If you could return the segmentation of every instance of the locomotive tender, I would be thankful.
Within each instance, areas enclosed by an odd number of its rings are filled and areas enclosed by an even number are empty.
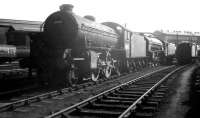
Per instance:
[[[55,12],[48,17],[44,23],[43,28],[43,32],[36,37],[33,41],[34,46],[32,46],[31,52],[33,56],[35,62],[35,66],[38,68],[38,72],[41,78],[51,86],[62,86],[75,84],[78,80],[87,79],[89,78],[95,81],[102,77],[109,78],[113,74],[120,75],[121,72],[126,71],[132,70],[133,71],[142,66],[147,66],[151,62],[152,62],[157,53],[163,51],[162,44],[157,39],[153,39],[150,37],[141,35],[140,33],[136,33],[116,23],[111,22],[107,22],[100,24],[95,22],[94,18],[88,17],[83,18],[73,13],[72,10],[73,6],[68,4],[60,6],[60,11]]]

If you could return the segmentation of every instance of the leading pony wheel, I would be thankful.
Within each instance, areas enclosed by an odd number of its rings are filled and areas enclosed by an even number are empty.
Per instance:
[[[75,69],[71,68],[67,73],[67,82],[69,85],[70,86],[76,85],[77,84],[79,79],[78,80],[77,73],[76,74]]]
[[[100,70],[98,69],[96,69],[91,72],[91,77],[92,81],[98,81],[100,77]]]

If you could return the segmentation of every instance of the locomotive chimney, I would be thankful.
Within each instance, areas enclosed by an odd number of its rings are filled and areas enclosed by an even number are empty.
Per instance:
[[[74,6],[71,4],[64,4],[60,6],[60,11],[71,13],[74,12],[72,11]]]

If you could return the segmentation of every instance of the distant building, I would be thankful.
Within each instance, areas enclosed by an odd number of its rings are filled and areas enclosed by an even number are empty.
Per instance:
[[[159,30],[161,31],[156,31],[153,33],[154,35],[155,36],[161,40],[164,41],[170,42],[176,44],[180,43],[181,42],[187,42],[196,43],[200,44],[200,32],[196,32],[182,31],[172,31],[166,30],[168,31]]]

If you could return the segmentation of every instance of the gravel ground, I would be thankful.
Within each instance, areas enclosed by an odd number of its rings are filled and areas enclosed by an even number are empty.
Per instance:
[[[196,66],[192,66],[188,68],[180,75],[178,75],[179,77],[174,80],[172,84],[171,84],[169,88],[170,88],[168,92],[167,98],[165,98],[164,102],[161,106],[161,108],[159,108],[159,112],[157,113],[156,118],[184,118],[189,110],[190,108],[190,106],[188,104],[189,100],[190,84],[191,75]]]
[[[200,108],[200,63],[197,68],[194,71],[192,75],[190,84],[191,84],[190,90],[190,94],[189,97],[190,97],[189,104],[190,108],[185,117],[186,118],[200,118],[200,112],[199,114]]]
[[[58,111],[63,108],[65,108],[83,100],[89,97],[93,96],[111,88],[120,84],[131,80],[147,73],[163,68],[164,67],[160,66],[158,67],[150,68],[146,68],[139,72],[136,72],[132,74],[124,76],[119,78],[104,82],[101,84],[100,84],[82,89],[78,91],[73,92],[63,96],[58,96],[53,99],[49,100],[42,101],[37,103],[31,104],[31,106],[24,107],[18,108],[13,112],[6,112],[0,113],[0,118],[14,118],[12,117],[19,118],[39,118],[50,114],[54,112]]]

